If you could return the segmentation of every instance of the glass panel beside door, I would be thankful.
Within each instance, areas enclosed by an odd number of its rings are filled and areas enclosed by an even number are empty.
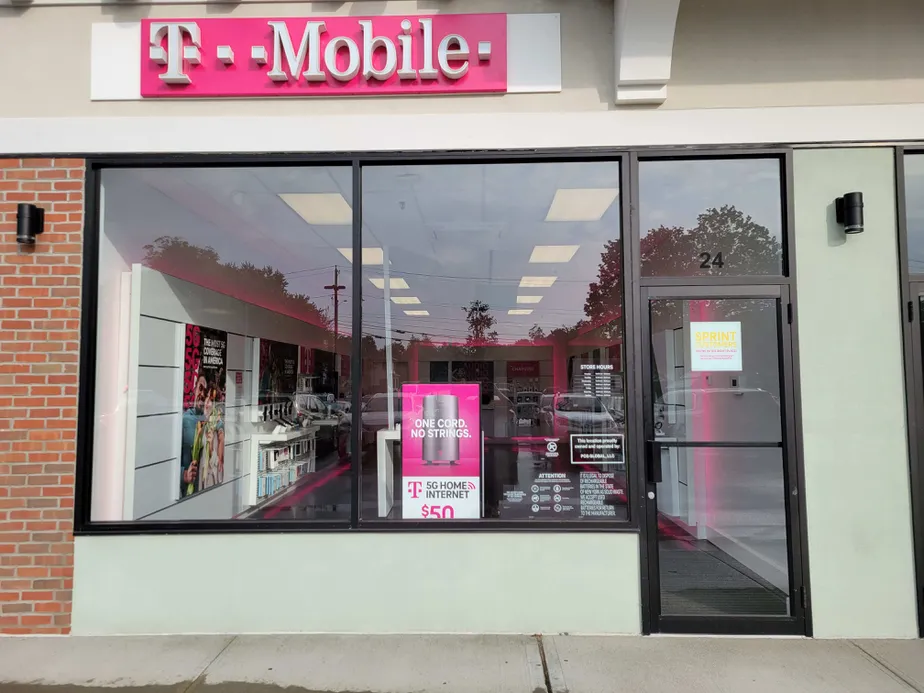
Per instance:
[[[647,306],[649,349],[646,425],[648,438],[649,532],[656,588],[653,592],[654,623],[661,629],[672,619],[681,619],[694,631],[696,621],[788,619],[794,608],[789,515],[782,378],[780,288],[745,289],[743,298],[726,289],[719,297],[704,289],[667,290],[649,288]],[[716,629],[704,625],[702,632]]]

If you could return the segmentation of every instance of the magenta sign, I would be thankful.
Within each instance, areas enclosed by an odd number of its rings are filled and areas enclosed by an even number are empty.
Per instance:
[[[402,517],[420,519],[478,519],[481,511],[481,461],[482,445],[480,421],[481,400],[479,384],[415,384],[402,386],[402,414],[401,437],[402,461]]]
[[[304,96],[350,96],[505,92],[507,88],[507,19],[505,14],[359,17],[142,19],[141,93],[144,98],[186,97],[192,98]]]

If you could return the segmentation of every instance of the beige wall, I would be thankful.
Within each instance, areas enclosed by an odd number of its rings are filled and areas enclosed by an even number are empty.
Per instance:
[[[31,116],[170,116],[228,114],[240,116],[330,115],[352,113],[545,112],[605,111],[614,107],[613,0],[379,0],[364,2],[259,3],[178,5],[111,4],[95,6],[0,8],[0,63],[21,68],[5,70],[1,82],[4,93],[17,97],[0,99],[0,118]],[[357,99],[285,99],[229,101],[91,102],[89,98],[90,27],[93,22],[136,21],[144,17],[263,16],[406,13],[429,12],[561,12],[563,37],[563,91],[559,94],[529,94]],[[664,109],[903,103],[924,102],[924,3],[917,0],[681,0],[674,47],[672,76]]]
[[[796,314],[800,340],[802,417],[809,562],[814,634],[819,637],[917,637],[901,332],[893,151],[885,148],[803,150],[794,153],[795,242],[797,259],[798,304]],[[834,219],[833,200],[852,189],[864,192],[866,232],[847,238]]]
[[[919,0],[681,0],[674,46],[672,76],[665,108],[680,109],[697,108],[906,103],[924,101],[924,3]]]
[[[52,7],[42,6],[20,10],[0,7],[0,65],[29,65],[29,70],[4,69],[0,82],[3,92],[17,97],[0,99],[0,117],[117,116],[181,116],[214,115],[253,116],[297,116],[366,113],[429,113],[519,111],[574,111],[605,110],[613,100],[613,12],[611,0],[582,0],[566,3],[555,0],[394,0],[387,2],[340,3],[336,2],[169,5],[124,4],[101,6]],[[146,17],[258,16],[359,15],[434,12],[446,13],[504,12],[515,13],[559,12],[561,16],[563,65],[562,70],[563,92],[555,94],[527,94],[392,98],[269,99],[265,100],[90,102],[90,25],[101,22],[134,22]]]

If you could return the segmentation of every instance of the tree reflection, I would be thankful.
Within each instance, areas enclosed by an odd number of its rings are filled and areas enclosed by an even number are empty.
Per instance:
[[[271,266],[258,267],[250,262],[239,263],[223,262],[215,249],[209,246],[199,247],[178,236],[162,236],[144,247],[143,265],[168,275],[177,277],[247,302],[288,315],[328,330],[332,324],[327,315],[305,295],[291,291],[286,275]]]

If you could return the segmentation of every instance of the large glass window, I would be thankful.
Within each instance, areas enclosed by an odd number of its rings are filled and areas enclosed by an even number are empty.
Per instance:
[[[912,154],[904,156],[905,181],[905,195],[908,251],[908,269],[911,274],[924,274],[924,154]]]
[[[351,417],[362,429],[362,520],[451,521],[590,521],[627,519],[624,294],[618,162],[563,163],[471,164],[365,167],[362,174],[362,258],[351,258],[363,276],[362,409]]]
[[[92,521],[283,520],[349,520],[351,503],[349,404],[351,393],[351,316],[352,167],[304,167],[107,169],[102,172],[96,362]]]
[[[771,275],[783,275],[783,229],[781,207],[781,161],[775,158],[742,158],[736,159],[656,160],[639,162],[639,184],[642,276],[655,277],[697,277]]]

